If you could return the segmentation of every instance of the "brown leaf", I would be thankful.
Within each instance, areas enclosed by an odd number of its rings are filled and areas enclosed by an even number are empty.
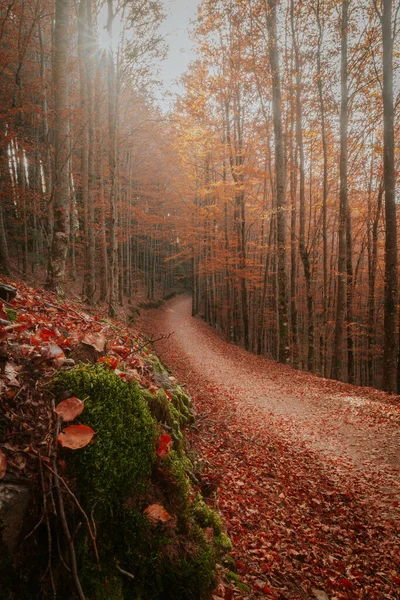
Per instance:
[[[95,432],[92,428],[84,425],[73,425],[66,428],[60,433],[58,437],[58,441],[61,446],[69,448],[74,450],[82,448],[89,444]]]
[[[4,476],[6,472],[7,468],[7,459],[4,453],[0,450],[0,478],[1,480]]]
[[[316,599],[317,600],[329,600],[329,598],[325,592],[321,590],[316,589],[312,589],[312,591]]]
[[[81,414],[84,408],[84,403],[79,399],[75,397],[71,397],[61,402],[56,406],[55,410],[58,415],[63,418],[64,421],[72,421]]]
[[[20,384],[16,377],[17,377],[17,372],[16,367],[13,363],[9,362],[8,361],[5,365],[4,370],[5,375],[8,381],[9,385],[18,387],[21,385]]]
[[[156,504],[151,504],[144,512],[147,516],[153,523],[162,522],[167,522],[172,518],[170,514],[166,511],[162,505]]]
[[[82,342],[83,344],[88,345],[94,348],[95,348],[96,351],[100,353],[104,351],[106,342],[106,339],[104,335],[100,333],[99,334],[87,333],[83,339]]]

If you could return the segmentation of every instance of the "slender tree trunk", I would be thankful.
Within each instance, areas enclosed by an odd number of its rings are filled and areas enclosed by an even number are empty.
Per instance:
[[[375,293],[376,273],[378,257],[378,228],[379,220],[382,208],[383,194],[383,183],[381,182],[379,186],[378,196],[376,210],[372,224],[371,231],[369,237],[369,252],[370,256],[369,260],[368,277],[368,326],[367,349],[367,381],[369,386],[373,386],[374,382],[373,371],[373,358],[376,341],[375,318]]]
[[[279,346],[278,357],[280,362],[287,362],[289,357],[288,312],[286,259],[286,166],[282,122],[281,95],[281,87],[278,46],[277,41],[277,0],[268,0],[266,16],[268,35],[268,49],[272,83],[272,104],[275,146],[276,190],[277,214],[277,257],[278,311]]]
[[[332,368],[332,377],[340,381],[343,377],[343,342],[344,324],[346,309],[347,270],[346,251],[347,244],[346,235],[347,205],[348,196],[347,177],[348,149],[348,26],[348,14],[349,0],[343,0],[342,5],[341,26],[340,30],[341,34],[341,104],[340,127],[340,193],[338,257],[337,296],[335,331],[333,363]]]
[[[385,201],[385,296],[384,305],[384,348],[383,389],[389,392],[395,392],[397,384],[397,368],[398,358],[397,354],[396,323],[398,296],[397,247],[397,235],[395,189],[396,184],[394,154],[394,113],[393,90],[393,45],[392,22],[392,0],[383,0],[382,26],[383,44],[383,101],[384,123],[384,179]]]
[[[68,171],[69,145],[69,129],[66,111],[68,107],[68,63],[69,19],[71,0],[56,0],[55,27],[54,81],[55,85],[55,183],[54,206],[54,230],[51,251],[51,267],[50,288],[63,295],[64,291],[66,265],[66,260],[68,249],[70,223],[69,218],[69,175]]]
[[[321,10],[321,0],[317,0],[316,14],[319,33],[317,51],[317,72],[318,90],[321,120],[321,133],[323,156],[323,188],[322,211],[322,228],[323,250],[323,319],[322,342],[323,345],[322,354],[323,359],[321,369],[323,376],[326,376],[327,344],[328,303],[328,246],[327,223],[328,178],[328,155],[326,135],[325,114],[325,106],[321,58],[324,32],[322,23]]]
[[[302,124],[301,91],[301,71],[300,56],[296,36],[294,16],[294,2],[291,0],[291,24],[293,44],[295,56],[296,86],[296,137],[299,154],[299,191],[300,203],[299,218],[300,222],[299,251],[303,266],[306,286],[307,308],[307,340],[308,344],[307,353],[307,371],[313,371],[314,365],[314,329],[313,302],[311,286],[311,273],[310,254],[306,244],[305,235],[305,179],[304,150]]]
[[[110,180],[109,205],[110,213],[110,221],[109,234],[110,238],[109,251],[109,304],[108,312],[111,317],[115,317],[118,298],[118,287],[117,266],[118,258],[117,229],[117,190],[116,171],[117,167],[116,160],[116,139],[117,117],[117,81],[113,53],[110,52],[108,58],[108,92],[109,114],[109,158]],[[109,35],[112,36],[113,11],[112,0],[108,0],[108,6],[109,14],[108,19]]]
[[[0,174],[1,178],[0,183],[0,273],[7,276],[10,274],[10,267],[8,245],[6,231],[4,224],[3,199],[5,177],[7,170],[7,162],[5,158],[5,150],[0,145]]]

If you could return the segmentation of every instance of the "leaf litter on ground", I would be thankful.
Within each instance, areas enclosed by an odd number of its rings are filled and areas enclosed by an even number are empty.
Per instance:
[[[250,354],[224,341],[206,324],[190,316],[190,300],[177,299],[161,310],[150,310],[141,318],[141,328],[158,335],[174,329],[177,335],[156,345],[157,352],[192,394],[198,417],[189,437],[202,462],[201,481],[210,491],[210,499],[221,512],[233,545],[232,558],[241,581],[250,587],[248,593],[223,577],[213,598],[296,600],[306,599],[329,600],[399,600],[400,576],[399,427],[400,423],[399,398],[374,389],[361,388],[316,377]]]

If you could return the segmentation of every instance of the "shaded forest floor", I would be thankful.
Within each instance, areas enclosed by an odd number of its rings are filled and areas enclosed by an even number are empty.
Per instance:
[[[361,388],[315,377],[250,354],[220,339],[216,333],[200,320],[191,318],[191,300],[181,296],[158,310],[149,310],[142,318],[140,326],[148,335],[175,333],[170,339],[156,343],[157,352],[184,383],[195,399],[198,416],[192,439],[208,473],[210,496],[218,489],[215,500],[222,513],[234,546],[233,554],[237,573],[252,592],[245,593],[232,584],[221,583],[214,598],[328,599],[358,599],[379,600],[400,598],[400,398],[373,389]]]

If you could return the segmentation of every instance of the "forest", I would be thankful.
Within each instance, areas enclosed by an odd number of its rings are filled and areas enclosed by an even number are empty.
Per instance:
[[[157,65],[166,49],[158,29],[165,10],[158,0],[135,2],[12,0],[1,2],[1,163],[0,266],[4,275],[13,271],[45,281],[48,288],[61,292],[71,281],[79,282],[79,293],[90,303],[107,302],[111,316],[144,283],[149,298],[172,291],[180,281],[193,291],[193,308],[229,340],[249,350],[326,377],[396,391],[398,387],[398,279],[396,187],[398,120],[398,7],[390,0],[303,1],[229,0],[202,1],[193,28],[197,56],[183,78],[183,92],[167,115],[153,99]]]
[[[399,600],[400,332],[397,177],[400,161],[400,0],[199,0],[190,28],[191,58],[171,90],[163,88],[161,73],[169,51],[163,25],[186,0],[0,0],[0,598],[7,600],[255,600]]]

